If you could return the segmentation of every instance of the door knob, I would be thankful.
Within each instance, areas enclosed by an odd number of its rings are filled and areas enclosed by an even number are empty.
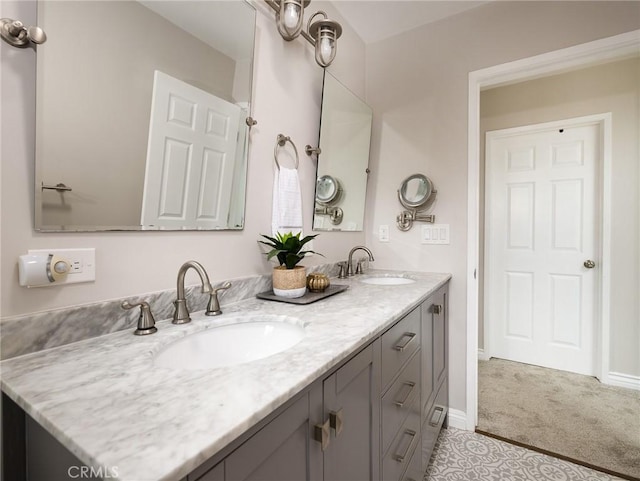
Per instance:
[[[591,269],[595,267],[595,262],[591,260],[585,260],[583,264],[585,268]]]

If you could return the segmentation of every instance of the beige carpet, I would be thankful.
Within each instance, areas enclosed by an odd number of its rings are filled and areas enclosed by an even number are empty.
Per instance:
[[[478,431],[484,432],[569,459],[629,479],[640,480],[640,391],[608,386],[591,377],[492,358],[488,361],[479,361]]]

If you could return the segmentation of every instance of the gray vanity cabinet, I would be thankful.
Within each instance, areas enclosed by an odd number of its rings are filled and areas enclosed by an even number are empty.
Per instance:
[[[314,402],[312,390],[307,392],[281,414],[243,444],[224,460],[225,481],[309,481],[321,479],[321,449],[312,439]]]
[[[448,285],[447,283],[422,303],[422,404],[422,470],[426,470],[429,461],[439,433],[446,421],[448,412]]]
[[[380,417],[379,384],[379,341],[374,341],[345,364],[327,377],[315,383],[288,405],[286,409],[211,468],[201,467],[190,474],[188,480],[213,481],[379,481],[379,423],[374,421]]]
[[[380,355],[379,340],[376,340],[333,374],[323,381],[323,395],[324,413],[330,424],[330,441],[324,452],[324,481],[379,481],[380,424],[376,421],[380,418],[380,383],[379,378]]]
[[[381,336],[382,353],[382,366],[381,373],[383,390],[381,394],[382,400],[382,414],[380,422],[382,427],[382,448],[381,452],[382,468],[382,480],[387,481],[402,480],[420,454],[421,437],[420,433],[421,425],[421,307],[418,306]]]

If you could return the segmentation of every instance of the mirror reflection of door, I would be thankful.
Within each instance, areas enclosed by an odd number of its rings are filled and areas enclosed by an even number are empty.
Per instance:
[[[161,72],[155,71],[144,189],[141,225],[219,229],[227,226],[238,134],[238,128],[241,109],[237,106]]]
[[[236,163],[240,167],[234,176],[229,223],[225,226],[213,223],[211,228],[242,229],[244,222],[248,136],[245,118],[250,115],[252,70],[256,11],[247,1],[226,2],[193,0],[168,1],[147,0],[97,1],[38,1],[38,23],[47,33],[50,41],[36,52],[36,186],[63,183],[73,189],[62,193],[55,190],[35,188],[34,223],[37,231],[168,230],[201,229],[202,225],[147,226],[140,223],[145,176],[154,71],[159,70],[242,108]],[[97,39],[97,41],[81,41],[77,39]]]

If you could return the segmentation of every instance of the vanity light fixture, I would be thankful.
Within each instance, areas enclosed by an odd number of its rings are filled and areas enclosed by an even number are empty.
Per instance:
[[[309,4],[311,0],[274,0],[266,2],[276,11],[276,23],[278,31],[285,40],[290,41],[299,36],[302,30],[304,18],[304,10]]]
[[[337,46],[337,39],[342,35],[342,26],[336,21],[329,19],[325,12],[319,11],[313,14],[308,21],[306,32],[302,27],[305,8],[309,5],[310,0],[264,0],[276,13],[276,24],[279,32],[284,39],[289,41],[301,35],[315,48],[315,58],[317,63],[324,68],[328,67],[335,58]],[[312,22],[317,15],[322,15],[323,19]]]
[[[337,46],[337,39],[342,35],[342,27],[338,22],[329,19],[326,13],[322,11],[317,11],[310,19],[308,23],[308,33],[314,41],[315,49],[315,58],[317,63],[323,67],[328,67],[335,58]],[[323,15],[324,18],[313,23],[311,22],[316,15]]]

